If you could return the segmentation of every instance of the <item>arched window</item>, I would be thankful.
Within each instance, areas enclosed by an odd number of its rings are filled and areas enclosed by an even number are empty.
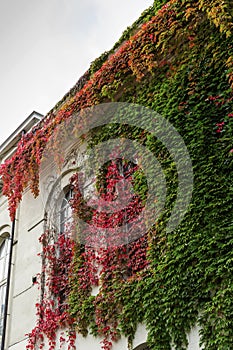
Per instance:
[[[5,235],[1,237],[0,238],[0,340],[1,340],[3,332],[3,324],[4,316],[5,300],[6,291],[7,279],[8,268],[9,256],[9,250],[10,246],[9,241],[9,235]]]
[[[73,195],[73,191],[71,188],[67,188],[69,189],[65,191],[65,194],[63,198],[61,203],[60,214],[60,233],[64,233],[66,228],[69,223],[71,223],[72,217],[72,209],[70,203],[71,198],[72,200]]]

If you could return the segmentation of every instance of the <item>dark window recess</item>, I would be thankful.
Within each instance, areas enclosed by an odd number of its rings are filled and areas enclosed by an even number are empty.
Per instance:
[[[149,346],[146,344],[148,343],[144,343],[140,345],[133,349],[136,350],[150,350]]]

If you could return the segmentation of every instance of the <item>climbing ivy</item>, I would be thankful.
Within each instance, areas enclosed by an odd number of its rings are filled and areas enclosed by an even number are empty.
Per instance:
[[[13,218],[25,188],[29,185],[34,195],[38,195],[38,171],[44,147],[58,125],[70,119],[74,113],[84,108],[105,102],[114,101],[128,102],[151,108],[169,120],[183,138],[191,156],[194,175],[194,189],[191,203],[184,219],[173,232],[167,234],[166,225],[175,202],[178,178],[175,164],[163,144],[152,135],[139,128],[122,125],[111,125],[111,137],[122,136],[136,140],[149,149],[159,161],[165,174],[167,186],[167,196],[164,210],[158,221],[144,236],[130,244],[96,251],[78,242],[72,242],[72,253],[69,258],[70,269],[64,310],[59,307],[59,303],[52,306],[57,308],[55,331],[61,326],[70,327],[71,332],[75,330],[85,335],[89,332],[103,337],[103,349],[108,350],[121,335],[126,335],[131,346],[138,323],[144,322],[148,331],[148,344],[152,350],[187,349],[187,334],[195,324],[199,324],[202,345],[204,350],[222,350],[231,349],[233,342],[233,259],[232,255],[233,241],[232,201],[233,159],[233,70],[232,21],[233,9],[231,1],[205,0],[154,1],[154,6],[148,10],[134,27],[125,33],[120,41],[110,53],[105,53],[93,64],[81,84],[54,109],[35,130],[23,136],[13,157],[1,166],[0,172],[3,182],[3,193],[8,196],[10,213]],[[141,169],[134,169],[131,179],[134,185],[136,207],[138,211],[147,195],[147,186],[145,175]],[[110,134],[109,125],[94,130],[90,133],[89,147],[108,139]],[[77,192],[72,203],[75,216],[85,215],[85,207],[78,190],[76,173],[71,182]],[[43,333],[51,338],[52,345],[56,334],[47,332],[52,320],[43,323],[43,330],[40,321],[32,334],[29,348],[33,349],[38,339],[32,336]],[[118,171],[112,163],[100,176],[99,185],[106,179],[105,186],[110,186],[109,196],[114,193],[110,173]],[[109,217],[102,217],[92,211],[90,217],[103,225],[108,225]],[[61,264],[57,270],[52,269],[46,274],[60,276]],[[96,296],[91,294],[92,287],[98,285],[100,289]],[[61,323],[61,314],[66,311],[67,320]],[[57,291],[52,290],[55,299]],[[46,320],[44,313],[39,316]],[[41,241],[47,246],[46,240]]]

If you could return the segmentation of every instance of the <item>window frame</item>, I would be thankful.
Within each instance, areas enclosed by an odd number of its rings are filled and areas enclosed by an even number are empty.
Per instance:
[[[3,332],[4,317],[5,313],[5,309],[6,291],[7,287],[8,269],[9,265],[10,245],[10,235],[8,232],[4,232],[4,233],[0,235],[0,265],[1,267],[1,263],[3,264],[2,268],[0,267],[0,343],[1,344]]]

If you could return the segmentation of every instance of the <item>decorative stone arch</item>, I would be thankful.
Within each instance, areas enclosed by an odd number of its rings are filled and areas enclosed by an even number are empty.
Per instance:
[[[0,248],[3,243],[5,239],[9,239],[10,237],[11,228],[10,225],[7,224],[3,225],[0,227]]]
[[[0,249],[1,251],[3,245],[7,240],[8,242],[7,244],[8,248],[9,248],[9,242],[11,234],[10,235],[11,229],[10,225],[6,224],[0,227]],[[8,250],[7,248],[6,254],[9,254],[9,249]],[[0,280],[1,282],[1,278]]]
[[[9,225],[5,224],[7,225],[2,225],[0,228],[0,250],[5,241],[10,239],[10,235],[11,229],[10,225]]]

